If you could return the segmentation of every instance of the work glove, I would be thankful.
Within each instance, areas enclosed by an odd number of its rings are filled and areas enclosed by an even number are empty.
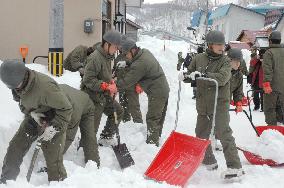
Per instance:
[[[198,71],[194,71],[196,72],[192,72],[189,76],[190,79],[192,80],[196,80],[197,77],[201,77],[203,75]]]
[[[115,80],[112,80],[107,89],[110,93],[111,96],[113,97],[117,92],[117,87],[114,81]]]
[[[112,81],[109,83],[103,82],[101,83],[100,88],[104,91],[109,91],[110,95],[111,96],[113,97],[117,92],[117,88],[115,83],[114,80],[110,80]]]
[[[141,88],[140,84],[136,84],[135,89],[136,93],[139,94],[143,93],[143,89]]]
[[[263,85],[263,89],[265,94],[269,94],[272,93],[272,89],[270,83],[271,82],[264,82]]]
[[[47,126],[44,131],[42,135],[41,134],[40,139],[42,139],[44,141],[48,141],[52,140],[52,139],[58,131],[52,126]]]
[[[239,100],[236,104],[235,112],[238,113],[243,111],[242,104],[241,100],[240,102]]]
[[[184,81],[186,77],[187,77],[186,72],[181,71],[178,75],[178,80],[180,81]]]
[[[126,61],[119,61],[116,66],[119,68],[125,68],[127,66]]]
[[[38,113],[33,111],[30,113],[31,116],[37,123],[39,125],[42,127],[46,127],[47,126],[47,122],[43,119],[47,117],[42,113]]]

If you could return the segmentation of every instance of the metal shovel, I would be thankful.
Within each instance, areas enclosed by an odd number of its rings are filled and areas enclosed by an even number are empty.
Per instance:
[[[114,116],[116,131],[117,144],[116,146],[112,146],[114,152],[121,168],[122,169],[124,169],[135,164],[135,163],[125,143],[121,144],[120,141],[119,129],[118,127],[117,112],[114,104],[113,106],[114,112]]]

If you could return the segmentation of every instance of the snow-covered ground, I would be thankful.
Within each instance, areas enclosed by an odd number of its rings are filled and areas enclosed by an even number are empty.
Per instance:
[[[55,188],[62,187],[75,188],[79,187],[114,188],[120,187],[143,188],[153,188],[157,187],[166,188],[171,186],[144,179],[143,174],[159,150],[159,148],[145,144],[146,134],[146,124],[141,125],[130,122],[130,123],[121,124],[120,129],[122,142],[126,143],[136,163],[135,165],[122,171],[120,169],[112,149],[108,148],[100,147],[101,165],[101,169],[96,169],[95,163],[88,163],[85,168],[83,161],[83,154],[82,150],[76,151],[76,147],[78,140],[76,139],[64,157],[64,163],[69,177],[62,182],[53,182],[48,186],[47,175],[43,173],[40,174],[35,172],[32,175],[31,182],[27,183],[25,178],[28,166],[30,162],[34,146],[30,150],[24,159],[20,174],[17,181],[9,181],[7,185],[0,185],[0,187],[18,188],[39,187],[48,187]],[[284,187],[284,168],[273,168],[266,166],[254,166],[249,164],[240,151],[241,161],[246,174],[240,182],[230,183],[224,182],[220,177],[221,172],[226,169],[224,157],[222,152],[215,152],[220,168],[216,171],[211,172],[206,170],[204,166],[200,166],[196,172],[190,179],[187,187],[196,188],[217,188],[221,187],[232,188],[251,188]],[[178,84],[177,77],[178,73],[176,70],[177,54],[180,50],[185,54],[188,50],[188,43],[177,41],[166,41],[166,51],[163,50],[164,41],[147,36],[142,36],[138,45],[144,48],[150,49],[159,61],[165,72],[169,82],[171,89],[167,114],[162,136],[161,143],[165,141],[174,127]],[[9,141],[15,133],[23,117],[18,108],[17,103],[12,100],[12,96],[9,90],[0,81],[0,112],[1,116],[0,125],[0,161],[1,166]],[[186,84],[182,84],[181,101],[179,123],[177,130],[179,132],[195,136],[194,131],[196,119],[195,101],[191,99],[192,95],[192,88]],[[233,130],[237,145],[241,147],[245,147],[257,139],[254,132],[244,114],[239,114],[231,113],[231,126]],[[60,78],[54,78],[60,83],[66,83],[76,88],[79,88],[80,80],[79,74],[67,72]],[[264,115],[260,112],[253,112],[254,121],[256,125],[264,125]],[[140,98],[144,121],[147,110],[147,97],[143,93]],[[48,74],[46,67],[39,65],[29,65],[30,68]],[[36,163],[35,171],[44,165],[44,160],[41,152],[37,165]],[[107,118],[103,117],[99,131],[101,131],[106,119]]]

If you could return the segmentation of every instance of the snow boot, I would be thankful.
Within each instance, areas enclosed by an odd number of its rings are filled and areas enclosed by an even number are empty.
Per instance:
[[[214,163],[210,165],[205,165],[206,169],[209,171],[217,170],[218,168],[218,164],[216,163]]]
[[[228,179],[237,178],[245,174],[244,170],[242,168],[238,169],[235,169],[229,168],[221,174],[221,177],[224,179]]]
[[[47,173],[47,167],[40,167],[37,172],[38,173]]]

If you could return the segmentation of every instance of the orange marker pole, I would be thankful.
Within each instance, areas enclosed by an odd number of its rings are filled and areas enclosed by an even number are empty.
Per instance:
[[[25,61],[26,57],[28,54],[28,47],[25,45],[24,45],[19,48],[21,49],[19,49],[23,59],[23,62],[26,63]]]

